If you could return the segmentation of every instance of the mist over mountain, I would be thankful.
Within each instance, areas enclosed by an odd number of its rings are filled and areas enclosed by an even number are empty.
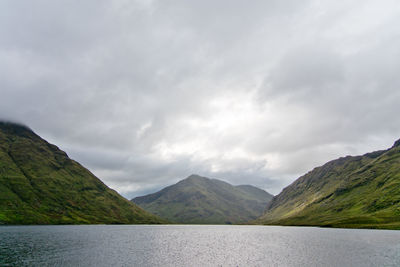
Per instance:
[[[64,148],[70,156],[88,168],[110,186],[129,199],[165,187],[194,172],[207,177],[220,177],[232,184],[246,183],[258,186],[275,195],[307,171],[341,155],[358,155],[390,145],[400,134],[400,48],[400,6],[397,0],[379,1],[264,0],[242,1],[220,0],[187,1],[117,0],[55,1],[50,0],[26,1],[2,0],[0,4],[0,118],[21,122],[29,126],[47,140]]]

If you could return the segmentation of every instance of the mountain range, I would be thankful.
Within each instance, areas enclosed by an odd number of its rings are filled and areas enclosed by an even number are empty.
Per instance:
[[[335,227],[400,229],[400,139],[391,148],[366,154],[361,156],[348,156],[331,161],[322,166],[318,167],[301,177],[284,189],[268,203],[264,215],[255,222],[265,224],[292,225],[303,225]]]
[[[78,163],[70,158],[56,146],[47,142],[27,127],[13,123],[0,122],[0,224],[109,224],[132,223],[161,223],[165,221],[143,210],[118,194],[117,192],[109,188],[89,171]]]
[[[335,227],[400,229],[400,140],[395,142],[391,148],[366,154],[361,156],[348,156],[333,160],[305,174],[284,189],[275,197],[265,191],[250,185],[234,186],[220,180],[193,175],[158,192],[137,198],[129,201],[107,186],[88,170],[77,162],[69,158],[67,154],[56,146],[47,142],[26,126],[7,122],[0,122],[0,224],[92,224],[177,223],[215,224],[248,223],[275,225],[298,225]]]
[[[163,218],[176,223],[213,224],[220,224],[243,223],[261,216],[267,204],[273,196],[265,191],[256,187],[249,185],[243,185],[235,186],[220,180],[203,177],[196,175],[192,175],[175,184],[167,187],[158,192],[144,196],[134,198],[132,201],[144,209]]]

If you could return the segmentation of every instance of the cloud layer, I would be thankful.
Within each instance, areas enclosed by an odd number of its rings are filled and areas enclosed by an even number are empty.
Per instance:
[[[177,181],[193,173],[225,180],[235,184],[255,184],[275,194],[300,175],[328,160],[349,154],[357,154],[387,147],[400,137],[400,60],[400,4],[396,1],[276,1],[164,1],[148,0],[126,1],[16,1],[9,0],[0,2],[0,115],[2,119],[13,120],[27,124],[43,137],[58,145],[112,187],[128,198],[153,191]]]

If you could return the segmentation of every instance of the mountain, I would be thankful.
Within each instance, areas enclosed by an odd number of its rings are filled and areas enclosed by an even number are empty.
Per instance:
[[[144,211],[109,188],[97,178],[92,173],[70,158],[56,146],[48,143],[25,126],[6,122],[0,122],[0,224],[79,224],[100,223],[104,224],[125,223],[157,223],[161,222],[159,218]]]
[[[167,187],[156,193],[134,198],[132,201],[144,209],[161,217],[177,223],[221,224],[230,223],[240,223],[255,219],[263,213],[266,204],[274,197],[265,191],[250,185],[246,185],[234,186],[220,180],[203,177],[196,175],[192,175],[187,178],[171,186]]]
[[[266,224],[293,225],[308,225],[332,227],[375,228],[400,229],[400,139],[390,149],[369,153],[362,156],[348,156],[331,161],[320,167],[316,168],[298,179],[279,194],[268,204],[264,215],[255,222]]]

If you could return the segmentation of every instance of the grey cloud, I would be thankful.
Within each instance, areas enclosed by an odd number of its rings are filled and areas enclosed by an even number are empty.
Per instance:
[[[302,93],[307,97],[313,94],[316,98],[324,94],[326,90],[335,91],[341,90],[341,84],[344,79],[344,74],[345,64],[340,58],[340,54],[335,53],[335,51],[326,44],[320,45],[314,43],[297,47],[287,52],[266,79],[266,85],[267,97],[274,96],[274,94],[282,95],[283,94],[295,98],[302,97]]]
[[[302,1],[176,1],[139,0],[135,1],[41,1],[1,1],[0,9],[0,118],[26,123],[43,137],[61,147],[73,158],[86,166],[109,185],[128,197],[159,189],[193,173],[223,179],[236,184],[254,184],[274,193],[308,170],[338,156],[361,153],[390,146],[400,133],[399,108],[399,31],[397,25],[400,10],[394,2],[365,1],[361,7],[357,1],[336,2]]]

